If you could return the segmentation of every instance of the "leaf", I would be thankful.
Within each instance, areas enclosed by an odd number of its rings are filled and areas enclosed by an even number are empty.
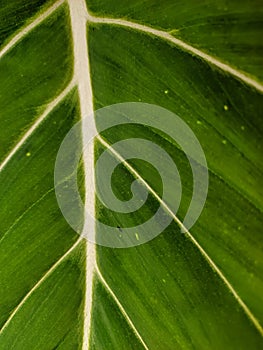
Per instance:
[[[0,247],[0,349],[207,349],[259,349],[263,344],[262,261],[262,126],[260,112],[262,108],[261,60],[262,8],[256,0],[253,6],[247,1],[189,3],[146,1],[89,1],[87,13],[84,0],[72,1],[31,1],[30,6],[20,1],[2,3],[0,68],[1,72],[0,188],[1,198]],[[112,187],[117,198],[126,201],[131,198],[130,184],[137,177],[148,183],[149,197],[137,216],[117,213],[104,207],[87,185],[92,172],[93,155],[97,160],[103,150],[120,140],[134,137],[149,140],[162,147],[170,156],[178,167],[182,182],[183,194],[179,211],[171,214],[174,220],[158,237],[142,245],[120,249],[96,246],[82,238],[68,225],[59,208],[54,189],[54,170],[57,153],[64,138],[73,125],[99,108],[121,102],[141,102],[154,104],[172,111],[188,124],[198,138],[205,153],[209,169],[209,192],[203,212],[190,231],[182,232],[182,223],[192,197],[193,181],[188,159],[175,141],[159,130],[134,123],[110,129],[102,133],[95,143],[95,154],[83,159],[85,189],[82,195],[96,206],[96,214],[100,220],[116,227],[135,226],[141,220],[152,216],[161,203],[162,185],[160,176],[151,164],[133,158],[117,167],[112,180]],[[173,189],[166,205],[173,206]]]

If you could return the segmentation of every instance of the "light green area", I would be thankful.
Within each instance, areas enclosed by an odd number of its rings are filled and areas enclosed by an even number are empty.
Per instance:
[[[260,94],[204,62],[159,39],[134,31],[107,25],[92,25],[89,29],[89,40],[95,108],[121,102],[136,101],[156,104],[171,110],[188,123],[200,141],[206,155],[210,173],[210,182],[207,202],[201,216],[191,232],[227,278],[257,318],[263,322],[262,295],[262,246],[261,242],[262,224],[262,126],[260,112],[263,100]],[[163,235],[140,247],[125,249],[114,249],[98,247],[98,261],[103,274],[134,323],[150,349],[211,349],[260,348],[263,343],[262,338],[229,290],[201,255],[197,247],[179,231],[175,224],[171,224]],[[192,193],[192,176],[186,156],[169,137],[147,127],[126,125],[105,131],[102,136],[110,143],[131,137],[148,139],[163,147],[173,158],[179,169],[184,189],[182,202],[178,215],[182,221],[188,208]],[[137,215],[117,214],[104,208],[97,201],[97,212],[100,219],[115,227],[132,226],[154,214],[158,204],[150,197]],[[125,200],[130,198],[129,186],[134,179],[122,166],[115,170],[112,186],[118,198]],[[160,196],[162,189],[159,176],[146,164],[132,159],[131,164]],[[168,204],[174,200],[172,187]],[[97,158],[102,150],[97,144]]]
[[[262,1],[258,0],[209,0],[201,1],[191,0],[185,1],[181,0],[177,1],[171,0],[125,0],[121,1],[117,0],[86,0],[88,6],[91,12],[97,16],[101,16],[126,19],[144,24],[170,32],[171,34],[200,49],[252,75],[257,79],[263,80],[262,67],[263,45],[262,43],[263,29],[263,10]]]

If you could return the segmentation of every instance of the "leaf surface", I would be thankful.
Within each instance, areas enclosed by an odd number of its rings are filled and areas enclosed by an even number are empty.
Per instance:
[[[258,349],[263,345],[262,260],[262,125],[261,44],[259,38],[262,27],[262,5],[258,11],[248,2],[209,1],[203,4],[146,1],[112,2],[93,0],[87,3],[90,13],[86,12],[84,0],[66,2],[34,1],[25,9],[19,0],[2,6],[2,16],[6,19],[1,25],[2,50],[0,56],[1,81],[0,180],[1,205],[0,242],[0,349],[165,349]],[[203,212],[189,232],[181,233],[181,225],[192,197],[193,179],[188,160],[183,151],[169,136],[156,129],[132,123],[104,131],[95,144],[95,161],[109,145],[123,139],[136,137],[151,141],[162,147],[176,163],[182,180],[183,194],[178,213],[172,213],[174,220],[158,237],[145,244],[130,248],[118,249],[96,246],[82,239],[70,227],[61,213],[55,195],[53,174],[57,152],[65,135],[88,111],[121,102],[144,102],[161,106],[175,113],[191,127],[204,149],[209,169],[209,192]],[[152,215],[161,204],[162,186],[160,176],[150,163],[132,159],[116,168],[112,178],[112,188],[119,199],[126,201],[131,197],[130,185],[136,177],[143,179],[151,189],[147,201],[136,215],[115,213],[94,199],[97,218],[114,227],[134,226]],[[173,188],[166,204],[173,207]],[[84,158],[85,177],[91,174]],[[87,187],[81,195],[86,198],[90,191]],[[14,14],[19,20],[13,21]]]

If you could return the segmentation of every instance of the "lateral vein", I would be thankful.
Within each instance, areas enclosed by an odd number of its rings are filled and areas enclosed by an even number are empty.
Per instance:
[[[49,104],[44,112],[34,123],[27,131],[22,137],[12,150],[10,152],[1,164],[0,167],[0,173],[3,169],[14,155],[33,133],[44,120],[53,109],[64,99],[73,87],[74,85],[74,80],[72,80],[66,88]]]
[[[22,214],[16,219],[14,221],[11,225],[2,236],[0,239],[0,246],[2,242],[2,241],[6,240],[5,239],[8,235],[13,229],[24,217],[26,215],[37,205],[49,194],[53,191],[54,191],[54,186],[47,191],[36,201],[34,203],[24,210]]]
[[[259,91],[262,93],[263,91],[263,84],[250,77],[244,73],[234,68],[227,64],[222,62],[216,58],[196,48],[177,38],[165,31],[156,29],[151,27],[134,22],[121,19],[99,17],[93,16],[88,13],[87,16],[88,21],[94,23],[109,24],[113,24],[128,28],[156,36],[164,40],[172,43],[178,47],[191,54],[198,57],[215,66],[221,70],[233,76]]]
[[[54,271],[69,255],[78,245],[82,240],[81,236],[66,252],[60,259],[55,262],[52,266],[42,277],[24,297],[21,301],[15,308],[7,320],[4,324],[0,331],[0,336],[3,332],[8,326],[17,313],[22,307],[25,303],[30,297],[40,286]]]
[[[247,316],[261,335],[263,336],[263,329],[261,325],[257,319],[239,295],[220,269],[204,249],[193,236],[190,232],[162,199],[133,167],[117,152],[100,136],[96,137],[116,158],[120,160],[125,167],[136,177],[141,181],[148,190],[171,216],[178,225],[197,248],[208,263],[221,279],[236,300]]]
[[[116,295],[108,284],[106,280],[104,278],[99,268],[96,263],[96,272],[98,276],[102,283],[113,299],[117,305],[122,314],[133,331],[137,338],[142,344],[145,349],[148,350],[149,350],[148,346],[147,346],[142,337],[136,328],[134,324],[127,313],[119,300]]]
[[[48,17],[59,7],[63,4],[65,0],[59,0],[49,8],[43,13],[38,16],[35,20],[28,25],[21,29],[7,44],[0,52],[0,59],[11,49],[25,36],[42,22]]]

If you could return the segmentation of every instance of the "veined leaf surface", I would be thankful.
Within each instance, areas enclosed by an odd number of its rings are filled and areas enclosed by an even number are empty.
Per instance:
[[[0,349],[161,349],[259,349],[263,346],[262,257],[262,121],[262,7],[259,1],[209,1],[198,4],[194,1],[183,3],[171,1],[106,1],[102,0],[36,1],[2,1],[0,33],[1,43],[0,63],[1,75],[0,185],[1,201],[0,246]],[[202,215],[190,231],[182,234],[181,225],[191,199],[193,179],[187,158],[175,142],[158,130],[139,125],[120,126],[102,133],[95,146],[95,159],[110,145],[122,139],[138,137],[153,141],[170,155],[180,171],[183,189],[182,201],[178,213],[172,213],[174,220],[162,234],[146,244],[124,249],[107,248],[87,242],[71,229],[61,213],[56,200],[53,176],[56,156],[62,140],[75,123],[99,108],[121,102],[144,102],[161,106],[177,114],[196,134],[206,154],[210,177],[208,197]],[[131,196],[130,185],[137,175],[151,187],[151,193],[138,217],[116,213],[103,207],[85,187],[85,198],[92,201],[97,217],[113,226],[133,226],[142,218],[150,217],[162,203],[158,199],[162,191],[161,178],[150,164],[134,159],[117,168],[112,181],[112,186],[117,197],[125,201]],[[83,164],[85,180],[91,175],[94,155]]]

